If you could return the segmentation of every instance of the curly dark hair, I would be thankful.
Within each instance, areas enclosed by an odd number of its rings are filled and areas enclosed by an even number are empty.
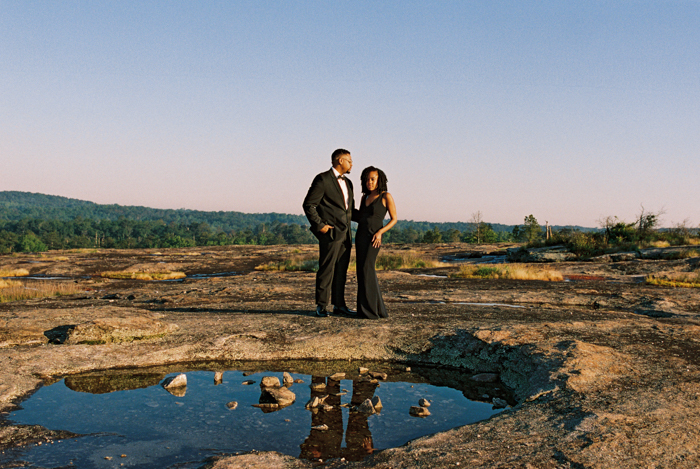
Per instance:
[[[388,180],[385,174],[382,170],[372,166],[369,166],[362,171],[361,175],[362,193],[366,195],[370,193],[367,187],[367,181],[371,172],[377,172],[378,175],[377,188],[380,194],[387,191],[387,186]]]

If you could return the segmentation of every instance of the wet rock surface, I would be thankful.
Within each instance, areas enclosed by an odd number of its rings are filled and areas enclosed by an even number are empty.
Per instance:
[[[648,286],[639,281],[648,273],[697,271],[698,259],[661,260],[638,258],[608,262],[563,262],[552,265],[576,281],[550,282],[442,278],[458,268],[449,266],[421,271],[378,272],[390,318],[373,322],[337,316],[314,318],[314,273],[299,272],[267,272],[253,270],[258,265],[292,256],[314,256],[314,246],[245,247],[178,250],[70,252],[0,257],[0,267],[27,268],[33,274],[67,276],[85,288],[81,295],[0,304],[0,412],[10,411],[38,387],[63,377],[100,370],[114,370],[114,376],[90,379],[88,374],[67,382],[77,389],[122,389],[118,369],[187,363],[241,360],[372,360],[464,369],[488,383],[494,374],[514,391],[518,404],[489,420],[414,440],[402,447],[378,451],[360,462],[325,460],[326,467],[453,467],[459,462],[462,467],[697,467],[700,463],[700,291]],[[174,282],[107,280],[95,277],[100,272],[161,263],[188,274],[188,278]],[[312,467],[312,463],[271,452],[220,457],[202,467]],[[16,426],[0,421],[1,449],[71,436],[39,427]],[[395,246],[382,251],[410,249],[437,258],[468,256],[472,245]],[[356,286],[354,271],[349,273],[348,304],[354,302]],[[144,387],[160,381],[163,376],[149,372],[142,377]],[[499,246],[483,246],[483,252],[499,251]],[[233,272],[237,275],[205,276],[216,272]],[[417,276],[420,272],[442,277]]]

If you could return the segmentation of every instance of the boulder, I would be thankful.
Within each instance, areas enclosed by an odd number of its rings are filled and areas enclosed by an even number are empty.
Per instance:
[[[428,409],[424,407],[418,406],[411,406],[409,413],[411,416],[418,417],[426,417],[430,415],[430,413]]]
[[[508,402],[503,399],[496,397],[495,396],[492,400],[493,408],[496,409],[504,408],[508,406]]]
[[[164,380],[162,384],[163,388],[167,390],[171,394],[177,397],[183,397],[186,393],[187,379],[185,374],[180,374],[174,377],[169,377]]]
[[[162,386],[166,389],[172,389],[182,387],[187,387],[187,378],[185,374],[181,373],[176,376],[167,378],[163,381]]]
[[[569,251],[565,246],[550,246],[552,247],[532,248],[519,247],[517,248],[511,248],[506,250],[506,260],[510,262],[539,263],[550,262],[560,262],[577,260],[577,256]]]
[[[265,376],[261,379],[260,388],[276,387],[280,387],[280,383],[279,378],[271,376]]]
[[[261,394],[259,401],[260,404],[277,404],[283,407],[291,404],[295,401],[296,397],[292,391],[285,387],[270,387],[266,388],[263,388]]]

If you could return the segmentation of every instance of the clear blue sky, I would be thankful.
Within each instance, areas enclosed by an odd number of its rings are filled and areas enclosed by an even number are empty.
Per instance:
[[[331,151],[339,147],[351,150],[355,164],[351,177],[357,188],[363,167],[376,165],[386,171],[401,219],[466,222],[478,210],[487,222],[515,224],[531,213],[542,223],[596,226],[599,218],[614,215],[631,222],[643,206],[648,211],[665,210],[664,226],[688,220],[692,227],[700,223],[700,5],[699,1],[260,1],[0,1],[0,190],[32,191],[120,205],[301,214],[301,202],[314,175],[329,168]]]

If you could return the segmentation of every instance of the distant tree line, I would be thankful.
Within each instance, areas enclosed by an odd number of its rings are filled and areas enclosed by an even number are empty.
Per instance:
[[[115,221],[107,220],[94,220],[78,217],[70,221],[27,218],[15,221],[0,221],[0,252],[40,252],[59,249],[99,248],[178,248],[200,246],[300,244],[316,244],[317,240],[306,225],[276,222],[269,224],[261,223],[254,227],[228,231],[214,228],[205,222],[191,223],[166,223],[162,221],[142,221],[123,218]],[[384,236],[384,243],[418,243],[477,242],[474,228],[462,232],[454,228],[441,230],[438,226],[422,230],[408,224],[408,227],[395,227]],[[482,242],[500,242],[513,240],[510,232],[495,232],[487,223],[480,227]]]
[[[313,244],[318,242],[309,230],[305,216],[273,213],[251,214],[236,212],[211,212],[187,210],[165,210],[131,206],[105,205],[62,197],[14,191],[0,192],[0,253],[37,252],[58,249],[95,248],[177,248],[199,246],[230,245]],[[543,230],[532,215],[525,217],[524,225],[514,226],[484,223],[481,212],[474,213],[470,222],[439,223],[400,221],[398,225],[384,235],[383,242],[388,243],[446,243],[455,242],[478,243],[516,242],[537,243],[542,239]],[[563,227],[563,231],[580,232],[579,227]]]

